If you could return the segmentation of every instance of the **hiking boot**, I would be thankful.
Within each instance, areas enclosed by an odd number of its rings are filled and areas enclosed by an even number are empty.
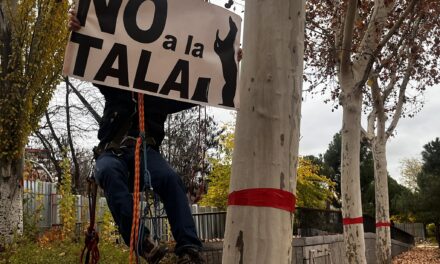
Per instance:
[[[140,254],[148,263],[149,264],[158,264],[164,257],[168,251],[168,247],[166,245],[162,245],[151,240],[151,238],[147,237],[144,241],[142,245],[142,249],[140,253]]]
[[[199,250],[195,248],[189,247],[187,248],[185,248],[183,252],[178,256],[177,264],[205,264],[205,262],[201,255]]]

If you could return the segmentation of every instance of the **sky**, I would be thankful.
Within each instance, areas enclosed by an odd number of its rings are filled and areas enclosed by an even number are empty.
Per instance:
[[[436,137],[440,137],[440,86],[427,88],[425,95],[425,107],[413,118],[400,119],[399,123],[396,129],[396,136],[390,139],[387,146],[388,170],[391,176],[400,182],[400,174],[401,160],[407,158],[419,158],[424,145]],[[303,94],[304,101],[302,105],[301,136],[299,151],[300,155],[316,155],[323,154],[332,140],[334,134],[340,130],[342,122],[342,110],[331,111],[332,105],[323,103],[323,98],[315,95],[313,98],[310,94]],[[213,113],[217,121],[222,122],[233,121],[232,111],[223,109],[210,107],[209,112]],[[214,0],[210,2],[223,6],[226,0]],[[243,6],[237,6],[236,13],[242,15]],[[246,51],[244,51],[244,60],[246,57]]]
[[[421,159],[421,153],[424,145],[440,136],[440,86],[427,88],[425,95],[425,104],[422,110],[413,118],[401,118],[396,128],[396,135],[389,139],[387,146],[388,172],[395,179],[401,183],[400,173],[401,161],[407,158],[416,158]],[[326,151],[330,142],[332,141],[333,135],[339,131],[342,125],[342,110],[341,108],[333,112],[331,104],[325,104],[322,97],[303,94],[304,101],[302,105],[301,136],[299,151],[300,156],[311,155],[318,156]],[[210,108],[216,120],[220,122],[227,122],[233,120],[232,111]]]
[[[413,118],[401,118],[395,130],[395,136],[388,140],[387,149],[388,173],[395,179],[401,183],[400,171],[402,160],[408,158],[416,158],[421,159],[421,153],[424,145],[440,136],[440,85],[427,88],[425,95],[425,104],[422,110]],[[342,125],[342,107],[332,113],[332,105],[323,103],[322,97],[303,94],[304,101],[302,107],[301,132],[301,137],[299,151],[299,155],[314,155],[316,156],[325,152],[335,133],[339,131]],[[210,110],[214,113],[216,119],[221,122],[225,122],[233,120],[231,113],[232,111],[221,109]],[[223,6],[226,0],[212,0],[211,3]],[[243,7],[238,5],[235,12],[243,17]],[[247,54],[244,50],[244,59]]]
[[[423,149],[423,146],[436,137],[440,137],[440,120],[439,116],[440,110],[440,86],[427,88],[425,95],[425,105],[421,111],[413,118],[401,118],[396,128],[395,136],[389,139],[387,147],[388,170],[391,176],[400,182],[400,174],[401,160],[408,158],[421,158],[420,154]],[[342,109],[331,113],[331,105],[323,104],[321,98],[312,98],[306,95],[302,108],[301,133],[302,137],[300,143],[300,155],[307,155],[311,154],[316,155],[325,152],[335,133],[338,132],[342,125]],[[320,127],[320,129],[315,128]]]

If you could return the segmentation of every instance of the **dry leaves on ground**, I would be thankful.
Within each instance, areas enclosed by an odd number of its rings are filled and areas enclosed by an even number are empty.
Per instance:
[[[408,251],[403,253],[395,257],[392,262],[394,264],[440,264],[440,249],[437,247],[416,247]]]

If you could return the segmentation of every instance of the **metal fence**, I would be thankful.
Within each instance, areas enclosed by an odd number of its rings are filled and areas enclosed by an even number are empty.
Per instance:
[[[396,227],[414,236],[415,240],[418,241],[424,241],[426,238],[425,228],[423,223],[395,223],[395,227]]]
[[[390,228],[391,236],[391,238],[404,243],[409,244],[414,244],[414,236],[398,228],[393,224]],[[376,231],[376,219],[368,215],[364,215],[363,217],[364,221],[364,231],[367,232],[375,233]]]
[[[32,213],[39,211],[41,216],[40,227],[46,229],[60,224],[59,211],[59,201],[62,197],[56,193],[56,184],[36,181],[25,181],[24,209],[25,213]],[[339,234],[343,233],[342,216],[341,211],[303,208],[296,208],[293,227],[293,235],[305,237],[324,235]],[[192,205],[191,209],[199,237],[204,241],[213,241],[223,239],[226,219],[226,213],[215,208]],[[157,234],[162,240],[167,241],[172,240],[170,228],[165,214],[152,219],[148,218],[144,219],[144,223],[152,232]],[[89,218],[88,211],[88,200],[86,197],[77,195],[75,199],[77,231],[84,230]],[[410,244],[414,244],[414,237],[410,234],[398,228],[391,226],[391,237],[402,242]],[[108,210],[105,198],[99,198],[97,205],[97,214],[96,219],[99,224],[102,220],[105,210]],[[375,233],[375,219],[364,214],[364,231]]]
[[[24,212],[27,215],[31,215],[38,213],[40,218],[39,227],[43,229],[47,229],[53,226],[57,226],[61,224],[59,213],[59,203],[62,197],[57,192],[57,184],[55,183],[36,181],[24,181],[24,196],[23,200]],[[88,206],[88,201],[87,197],[79,195],[74,195],[75,201],[76,222],[77,224],[87,223],[89,219]],[[96,216],[98,221],[102,221],[105,210],[108,210],[105,198],[99,198],[97,201],[97,214]]]
[[[341,211],[331,210],[326,210],[306,208],[296,208],[294,224],[294,235],[302,237],[306,237],[322,235],[343,234],[342,215]],[[408,244],[414,244],[414,236],[407,232],[398,228],[398,226],[391,226],[391,238]],[[376,233],[375,218],[368,215],[363,215],[364,223],[364,232]]]
[[[52,227],[61,225],[59,214],[59,202],[61,199],[61,195],[57,194],[56,184],[47,182],[35,181],[24,181],[24,213],[29,216],[38,213],[40,218],[39,227],[44,230]],[[222,239],[225,227],[226,212],[220,212],[217,208],[192,205],[191,208],[199,237],[204,241],[210,241]],[[165,213],[154,218],[147,217],[144,221],[145,225],[153,232],[157,234],[162,240],[168,241],[172,239],[171,231]],[[87,197],[75,194],[76,230],[78,236],[86,228],[89,220],[88,203]],[[98,231],[102,222],[105,211],[109,210],[105,198],[101,197],[97,201],[96,220],[98,224]],[[146,206],[145,201],[142,205]]]
[[[343,232],[342,220],[342,216],[340,211],[332,210],[328,210],[316,209],[297,207],[295,211],[293,230],[294,235],[301,237],[309,237],[313,236],[326,235],[339,234]]]

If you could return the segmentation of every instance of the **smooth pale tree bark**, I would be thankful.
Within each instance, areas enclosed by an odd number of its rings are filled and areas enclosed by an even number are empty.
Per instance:
[[[361,91],[356,91],[346,95],[349,99],[341,101],[343,108],[343,124],[341,132],[342,149],[341,150],[341,186],[342,208],[343,218],[354,221],[355,223],[344,225],[345,263],[366,263],[365,252],[364,230],[362,222],[355,221],[362,216],[361,194],[360,187],[360,139],[362,96]]]
[[[387,16],[394,6],[394,1],[375,0],[371,17],[358,48],[354,49],[353,37],[358,9],[358,0],[349,0],[344,19],[344,26],[341,32],[341,44],[336,46],[341,48],[340,52],[338,77],[341,89],[340,102],[343,108],[343,122],[341,136],[342,143],[341,158],[341,183],[342,213],[345,220],[344,229],[345,263],[366,263],[364,232],[361,219],[362,215],[359,162],[361,127],[361,118],[363,93],[362,89],[370,74],[375,55],[392,35],[392,30],[382,39],[382,35]]]
[[[22,234],[23,230],[23,221],[22,187],[21,180],[23,175],[24,161],[22,157],[21,159],[10,161],[1,160],[0,163],[0,237],[0,246],[11,243],[15,234]]]
[[[368,124],[367,131],[362,129],[365,138],[371,143],[374,162],[376,222],[376,263],[387,264],[392,262],[389,202],[388,178],[386,149],[388,140],[393,133],[402,115],[403,107],[405,103],[405,93],[415,64],[416,56],[411,55],[411,48],[420,25],[421,20],[418,18],[413,22],[411,33],[407,39],[406,44],[399,47],[399,54],[405,54],[404,58],[408,58],[406,69],[402,75],[400,81],[397,75],[397,68],[393,73],[387,85],[380,86],[377,75],[372,74],[369,79],[369,83],[371,87],[372,103],[372,109],[368,119]],[[386,109],[386,105],[394,91],[397,94],[395,102],[392,106]],[[386,124],[388,115],[392,117],[387,128]],[[397,62],[403,64],[403,61],[397,60]],[[408,9],[412,8],[411,4]]]
[[[298,155],[303,64],[305,10],[303,0],[292,0],[264,1],[248,0],[246,3],[244,25],[244,55],[240,80],[240,108],[238,112],[230,188],[230,192],[255,188],[274,188],[294,193],[296,188],[296,171]],[[292,247],[292,228],[293,214],[288,211],[269,207],[242,206],[230,205],[227,211],[226,229],[223,253],[223,263],[291,263]]]
[[[411,72],[413,68],[414,60],[411,58],[400,86],[399,91],[394,110],[392,119],[388,127],[386,127],[387,115],[385,111],[385,103],[390,95],[392,90],[398,86],[395,77],[384,89],[380,89],[376,78],[372,79],[371,87],[373,102],[373,109],[368,118],[368,128],[364,135],[366,139],[370,142],[372,148],[374,163],[375,191],[376,237],[376,257],[377,263],[391,263],[392,259],[391,250],[390,216],[389,209],[389,202],[388,179],[386,147],[389,138],[393,133],[402,114],[402,110],[405,100],[405,93],[409,80]],[[406,49],[409,53],[409,48]]]
[[[364,233],[362,222],[357,221],[362,215],[361,195],[360,186],[360,143],[362,96],[362,90],[357,84],[361,77],[366,66],[366,60],[362,59],[356,61],[354,65],[351,60],[350,53],[352,44],[355,16],[357,9],[357,0],[351,0],[349,3],[344,24],[340,67],[339,80],[341,88],[341,94],[339,100],[343,108],[343,121],[341,133],[341,184],[342,214],[344,219],[355,221],[353,223],[344,225],[345,263],[366,263]]]
[[[382,264],[391,263],[391,236],[389,224],[390,222],[389,205],[388,179],[386,149],[387,138],[386,131],[386,115],[384,109],[384,97],[380,95],[380,90],[376,79],[373,84],[372,87],[372,93],[374,100],[373,112],[369,115],[369,125],[368,130],[370,137],[367,137],[371,143],[374,163],[375,192],[376,236],[376,258],[377,262]],[[399,104],[397,108],[399,118],[400,116],[402,104]],[[376,136],[374,130],[374,121],[376,124]]]

